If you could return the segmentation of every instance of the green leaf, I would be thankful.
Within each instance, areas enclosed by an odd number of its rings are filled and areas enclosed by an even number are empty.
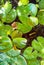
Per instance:
[[[11,13],[8,13],[7,17],[5,22],[10,23],[16,19],[16,14],[17,16],[16,11],[17,10],[13,9],[9,12]]]
[[[13,31],[11,26],[9,25],[4,25],[3,27],[3,31],[8,35],[10,35],[12,32]]]
[[[41,0],[36,0],[36,2],[39,2]]]
[[[6,15],[5,10],[2,6],[2,10],[1,8],[2,12],[1,17],[1,21],[4,22],[6,21],[6,17],[7,13]]]
[[[44,65],[44,60],[42,60],[41,63],[41,65]]]
[[[7,1],[3,7],[4,7],[5,11],[5,13],[7,13],[8,14],[12,8],[12,4],[11,3]]]
[[[34,50],[34,52],[32,47],[27,47],[24,51],[23,56],[28,60],[36,59],[38,55],[36,50]],[[32,53],[32,51],[33,51],[33,52]]]
[[[33,26],[34,26],[38,25],[38,21],[37,17],[30,16],[30,24],[31,22]]]
[[[38,9],[36,5],[32,3],[30,3],[25,6],[19,6],[17,9],[18,16],[22,15],[26,14],[24,15],[29,15],[36,16],[37,14]]]
[[[17,12],[18,16],[23,15],[27,15],[25,16],[29,15],[30,10],[29,9],[27,5],[25,6],[22,5],[22,6],[17,7]]]
[[[25,47],[27,42],[28,41],[24,38],[14,38],[13,41],[16,46],[17,47],[21,49]]]
[[[1,18],[2,22],[10,23],[15,20],[17,13],[16,15],[16,10],[14,9],[12,9],[8,14],[4,13],[2,15],[2,20]]]
[[[0,65],[10,65],[5,61],[3,62],[1,62]]]
[[[40,0],[39,4],[39,8],[42,9],[44,9],[44,0]]]
[[[7,34],[2,30],[4,29],[0,29],[0,36],[7,36]]]
[[[32,42],[32,46],[34,49],[35,50],[38,52],[38,57],[42,58],[43,60],[44,58],[44,37],[39,36],[38,38],[37,36],[37,40],[33,40]]]
[[[25,33],[26,33],[32,30],[32,27],[26,24],[26,25],[19,23],[17,23],[17,28],[20,32]]]
[[[44,25],[44,11],[40,10],[38,13],[38,19],[40,24]]]
[[[19,0],[18,4],[19,6],[23,5],[27,5],[29,2],[29,0]]]
[[[40,51],[42,49],[42,45],[41,42],[36,41],[38,40],[33,40],[32,43],[33,48],[37,50],[38,51]]]
[[[2,29],[4,25],[0,20],[0,29]]]
[[[28,61],[28,65],[40,65],[40,61],[38,60],[30,60],[32,61]]]
[[[19,16],[19,21],[20,19],[21,23],[18,23],[17,25],[18,31],[19,29],[22,33],[26,33],[31,31],[32,29],[33,24],[31,24],[30,20],[27,16],[23,15]]]
[[[27,5],[30,12],[29,15],[36,16],[37,14],[38,9],[35,4],[31,3],[30,3]]]
[[[0,52],[4,52],[10,50],[12,47],[12,43],[9,37],[5,36],[0,36]]]
[[[10,57],[14,58],[16,56],[20,55],[20,50],[16,50],[12,49],[6,52],[6,54]]]
[[[11,37],[13,38],[22,37],[22,32],[21,32],[17,30],[13,30],[15,31],[11,32]]]
[[[13,59],[15,63],[15,65],[21,65],[19,64],[23,65],[27,65],[27,63],[24,57],[20,55],[18,56]]]

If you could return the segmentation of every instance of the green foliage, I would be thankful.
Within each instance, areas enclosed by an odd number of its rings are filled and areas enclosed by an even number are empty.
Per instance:
[[[39,56],[42,58],[44,58],[44,38],[42,37],[37,37],[37,40],[33,40],[32,43],[33,48],[39,52],[38,55]]]
[[[44,25],[44,10],[43,12],[42,10],[38,12],[38,19],[40,24]]]
[[[22,33],[26,33],[30,31],[31,31],[32,27],[29,23],[30,23],[30,21],[28,17],[22,15],[22,16],[19,17],[21,22],[23,23],[17,23],[17,26],[18,30],[22,32]],[[23,18],[24,18],[24,19],[23,20]]]
[[[44,59],[44,38],[40,36],[36,38],[38,39],[36,41],[35,38],[32,42],[32,47],[28,47],[24,50],[23,55],[26,59],[28,64],[29,65],[44,65],[44,60],[42,61],[41,61],[36,58],[41,58],[41,60]]]
[[[39,4],[39,8],[42,9],[44,9],[44,0],[40,0]]]
[[[10,23],[15,20],[16,16],[16,10],[14,9],[12,9],[12,4],[10,2],[6,2],[5,4],[1,9],[2,12],[1,19],[2,22]]]
[[[37,23],[44,25],[44,1],[42,0],[36,0],[36,3],[37,1],[39,5],[33,4],[35,3],[29,3],[29,0],[19,0],[18,5],[16,9],[12,7],[12,5],[10,1],[8,0],[4,5],[4,0],[1,1],[0,10],[0,65],[44,65],[44,37],[39,36],[39,38],[38,36],[36,40],[35,38],[32,42],[31,46],[28,46],[27,48],[27,43],[28,43],[27,39],[22,37],[23,34],[30,32],[33,28],[34,27],[37,25],[39,24]],[[40,10],[38,12],[38,7],[38,5]],[[18,20],[15,19],[18,17]],[[15,25],[14,23],[15,21]]]
[[[6,65],[10,65],[10,64],[14,65],[18,64],[17,65],[21,64],[22,65],[27,65],[25,58],[23,56],[19,55],[15,57],[10,57],[6,54],[5,53],[3,54],[4,53],[0,54],[0,65],[4,65],[2,64]]]

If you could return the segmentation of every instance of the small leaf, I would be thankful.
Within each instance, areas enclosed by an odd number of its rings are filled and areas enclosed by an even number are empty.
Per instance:
[[[13,38],[22,37],[22,32],[18,31],[19,30],[14,30],[11,34],[12,39]]]
[[[15,65],[21,65],[19,64],[23,65],[27,65],[27,63],[24,57],[20,55],[18,56],[13,59],[15,63]]]
[[[9,37],[5,36],[1,36],[0,43],[0,52],[4,52],[10,50],[12,47],[12,43]]]
[[[5,61],[3,62],[1,62],[0,65],[10,65]]]
[[[42,60],[41,63],[41,65],[44,65],[44,60]]]
[[[34,27],[35,26],[38,25],[38,19],[36,17],[30,16],[30,20],[32,21],[30,21]]]
[[[30,3],[27,5],[30,12],[29,15],[36,16],[37,14],[38,9],[35,4],[31,3]]]
[[[39,4],[39,8],[42,9],[44,9],[44,0],[40,0]]]
[[[6,53],[8,56],[13,58],[14,57],[20,55],[20,50],[16,50],[12,49],[6,52]]]
[[[37,40],[33,40],[32,42],[32,46],[38,53],[38,57],[43,58],[44,58],[44,38],[40,36],[36,38],[38,39]]]
[[[23,33],[26,33],[32,30],[32,27],[26,24],[26,25],[19,23],[17,23],[17,29]]]
[[[28,41],[24,38],[14,38],[13,41],[16,46],[17,47],[21,49],[25,47],[27,42]]]
[[[13,9],[9,12],[11,13],[8,13],[7,17],[5,22],[10,23],[15,20],[16,16],[16,11],[17,10]]]
[[[4,6],[5,12],[6,13],[8,14],[12,8],[12,4],[11,3],[7,1]]]
[[[40,65],[40,61],[38,60],[30,60],[32,61],[28,61],[28,65]]]
[[[38,19],[40,24],[44,25],[44,11],[41,11],[41,9],[38,13]]]
[[[29,2],[29,0],[19,0],[18,4],[19,6],[23,5],[27,5]]]
[[[32,47],[29,47],[25,49],[23,55],[27,60],[29,60],[36,59],[38,55],[36,50],[34,50],[34,52]],[[32,53],[32,51],[33,51],[33,52]]]

